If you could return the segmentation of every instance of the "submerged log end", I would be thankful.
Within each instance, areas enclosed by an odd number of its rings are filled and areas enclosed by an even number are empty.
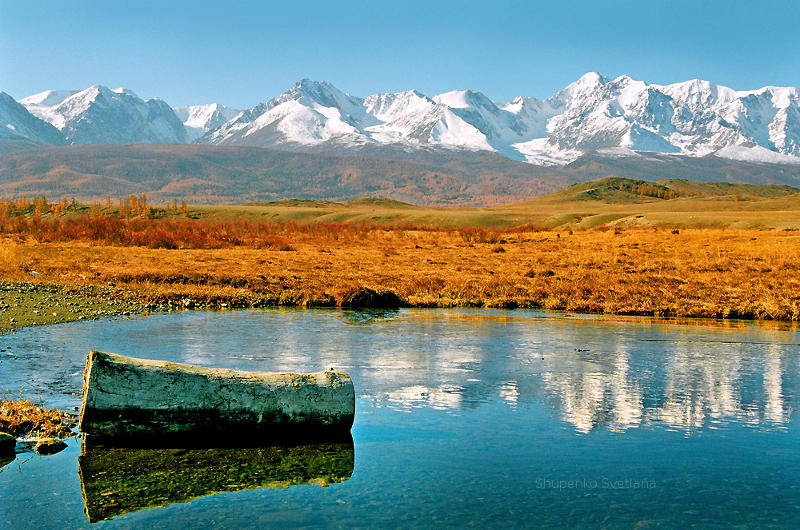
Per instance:
[[[315,438],[332,438],[349,432],[355,416],[355,395],[353,381],[345,372],[328,371],[308,374],[256,372],[208,368],[172,362],[132,358],[93,350],[88,357],[84,374],[83,397],[78,429],[94,440],[133,439],[144,441],[155,436],[188,439],[202,439],[217,444],[221,438],[246,437],[251,445],[278,439]]]

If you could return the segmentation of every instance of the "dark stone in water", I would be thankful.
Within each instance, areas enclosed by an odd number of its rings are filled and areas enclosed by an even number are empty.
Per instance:
[[[0,432],[0,455],[6,456],[15,454],[16,438],[12,435],[4,432]]]
[[[57,453],[61,451],[67,447],[67,444],[63,441],[56,438],[47,437],[39,439],[35,447],[36,453],[40,455],[49,455]]]
[[[15,454],[13,455],[0,455],[0,468],[1,468],[12,462],[16,460],[16,456]]]
[[[360,288],[347,293],[341,300],[341,307],[346,308],[397,308],[406,306],[407,304],[401,297],[394,292],[389,290],[377,291],[367,288]]]

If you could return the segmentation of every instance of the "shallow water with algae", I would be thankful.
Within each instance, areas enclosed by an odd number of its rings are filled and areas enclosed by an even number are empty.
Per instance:
[[[791,325],[702,321],[680,323],[644,318],[603,318],[529,311],[429,310],[342,312],[323,310],[269,310],[232,312],[187,312],[118,320],[89,321],[23,329],[1,337],[0,367],[3,391],[69,410],[79,405],[82,369],[89,349],[100,349],[133,356],[244,370],[293,371],[345,370],[356,384],[357,412],[351,443],[271,448],[92,450],[73,438],[65,451],[45,458],[25,451],[1,469],[3,528],[68,526],[172,527],[177,525],[258,527],[535,526],[575,527],[690,526],[800,527],[800,422],[800,332]]]

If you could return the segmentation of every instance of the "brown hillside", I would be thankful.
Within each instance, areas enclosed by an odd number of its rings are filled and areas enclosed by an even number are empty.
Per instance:
[[[258,148],[163,144],[83,145],[6,151],[0,162],[0,196],[30,196],[39,195],[76,197],[80,202],[145,193],[154,203],[181,198],[193,203],[214,203],[221,204],[272,201],[290,198],[344,201],[366,197],[380,197],[418,204],[471,205],[487,205],[505,203],[554,191],[570,183],[567,177],[536,174],[541,168],[511,161],[497,167],[490,176],[480,164],[472,168],[458,167],[448,170],[406,160],[383,159],[364,155],[338,155],[274,151]]]
[[[411,151],[388,147],[367,147],[347,153],[295,152],[271,150],[253,147],[159,144],[47,146],[4,139],[0,147],[0,196],[67,196],[88,202],[145,193],[154,204],[180,199],[192,203],[221,204],[274,201],[295,198],[341,202],[366,197],[380,197],[421,205],[462,206],[493,206],[512,203],[548,194],[575,183],[611,177],[667,182],[682,179],[703,182],[719,182],[800,186],[800,166],[736,162],[715,157],[692,158],[653,154],[622,158],[587,155],[564,167],[542,167],[510,160],[494,153],[461,151],[443,149]]]

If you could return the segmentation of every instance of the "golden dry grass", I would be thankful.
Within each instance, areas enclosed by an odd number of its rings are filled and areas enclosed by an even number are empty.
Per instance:
[[[141,247],[96,246],[85,242],[50,243],[1,241],[0,280],[30,280],[28,269],[41,273],[40,280],[67,285],[114,283],[126,297],[152,303],[190,299],[216,306],[243,307],[272,304],[297,305],[334,305],[355,287],[393,290],[413,306],[529,307],[592,313],[787,320],[800,320],[800,232],[718,229],[624,229],[592,230],[526,232],[502,231],[492,238],[474,237],[455,230],[412,230],[392,229],[322,235],[299,232],[284,234],[294,251],[240,247],[220,249],[153,249]]]
[[[74,418],[60,410],[52,410],[39,407],[33,403],[23,399],[9,400],[3,398],[0,404],[0,431],[9,433],[17,437],[33,436],[44,437],[52,436],[60,438],[72,435],[69,426],[74,423]]]

